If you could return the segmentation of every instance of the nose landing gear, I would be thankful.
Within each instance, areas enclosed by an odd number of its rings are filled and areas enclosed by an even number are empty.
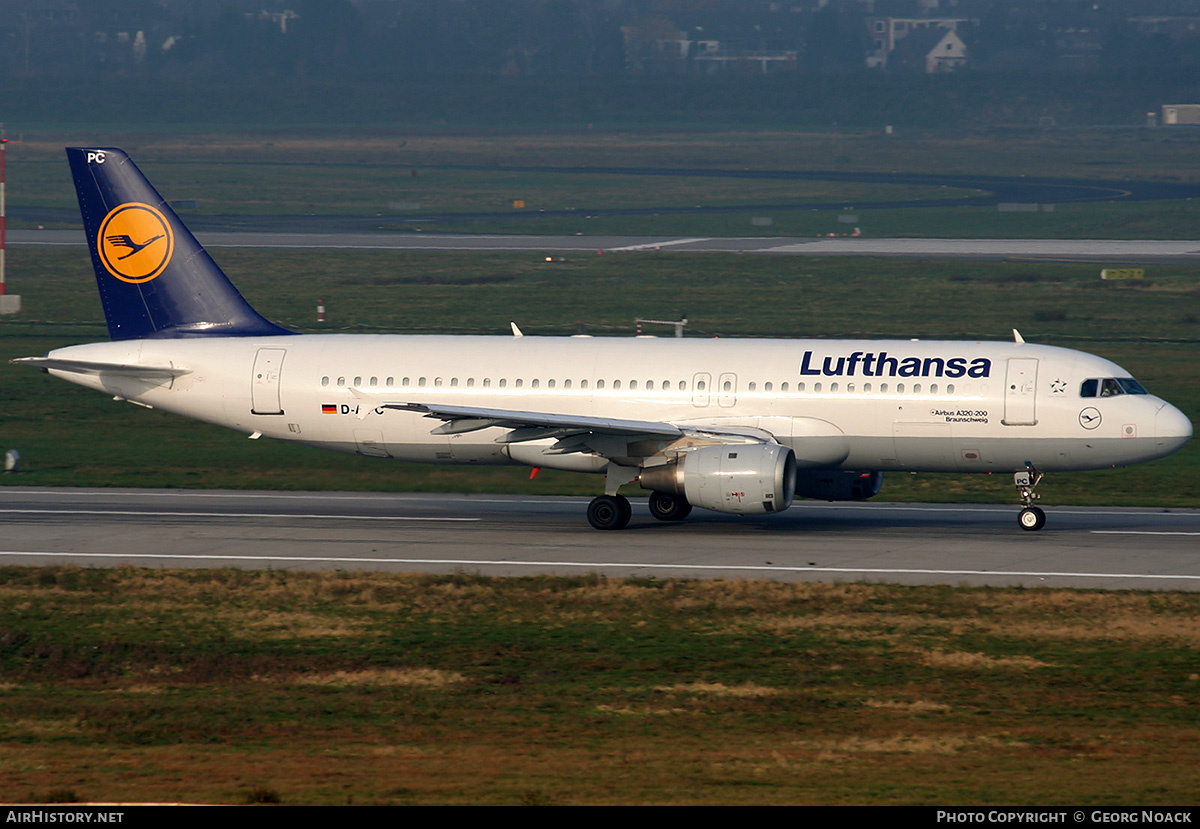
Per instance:
[[[1039,507],[1035,505],[1035,501],[1041,497],[1034,491],[1044,476],[1027,460],[1025,471],[1015,473],[1014,480],[1023,508],[1019,514],[1018,519],[1019,526],[1024,530],[1029,531],[1039,530],[1045,525],[1046,519],[1045,512]]]

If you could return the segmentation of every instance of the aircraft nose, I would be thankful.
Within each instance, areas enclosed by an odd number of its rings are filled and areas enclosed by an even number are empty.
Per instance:
[[[1189,419],[1177,408],[1169,404],[1163,404],[1155,414],[1155,426],[1158,443],[1165,453],[1173,452],[1181,448],[1189,441],[1193,434],[1193,426]]]

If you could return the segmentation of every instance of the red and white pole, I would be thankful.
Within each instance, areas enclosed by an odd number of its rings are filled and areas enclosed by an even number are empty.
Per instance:
[[[325,307],[323,299],[319,299],[317,306],[317,322],[322,323],[325,321]]]
[[[5,270],[6,240],[6,224],[5,193],[6,171],[5,167],[6,147],[7,140],[4,130],[0,126],[0,296],[6,295]]]

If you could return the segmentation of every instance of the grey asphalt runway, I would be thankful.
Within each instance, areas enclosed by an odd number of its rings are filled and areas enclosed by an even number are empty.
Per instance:
[[[526,251],[539,254],[661,252],[766,254],[820,256],[891,256],[956,259],[997,259],[1039,261],[1082,261],[1116,264],[1156,261],[1200,261],[1200,240],[1064,240],[804,238],[772,237],[657,237],[569,236],[337,232],[331,233],[199,232],[196,237],[206,248],[239,247],[251,248],[493,252],[502,251]],[[81,231],[59,230],[9,230],[9,245],[82,246],[85,242]]]
[[[85,566],[220,567],[530,575],[543,574],[752,579],[756,580],[1063,587],[1200,591],[1200,511],[1145,508],[1047,507],[1049,523],[1038,533],[1020,531],[1014,506],[799,502],[780,515],[745,520],[698,510],[683,524],[664,524],[650,517],[643,502],[636,502],[630,528],[610,534],[590,529],[585,518],[586,498],[511,496],[29,488],[0,486],[0,565],[76,564]]]

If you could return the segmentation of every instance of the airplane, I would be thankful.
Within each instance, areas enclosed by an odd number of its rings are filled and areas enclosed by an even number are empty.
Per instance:
[[[631,505],[618,488],[635,482],[649,492],[649,512],[661,521],[681,521],[696,507],[741,516],[785,511],[797,496],[835,501],[868,499],[878,494],[886,471],[1012,472],[1021,506],[1017,521],[1023,530],[1040,530],[1047,520],[1035,490],[1046,472],[1111,468],[1163,458],[1187,444],[1193,425],[1177,408],[1149,393],[1119,365],[1083,351],[1026,343],[1014,329],[1012,342],[881,340],[527,337],[512,323],[512,336],[300,335],[271,323],[252,308],[125,153],[116,148],[66,148],[111,341],[66,347],[15,361],[127,401],[245,432],[364,456],[446,464],[513,464],[604,474],[604,492],[589,503],[587,520],[597,530],[621,530],[631,521]]]

